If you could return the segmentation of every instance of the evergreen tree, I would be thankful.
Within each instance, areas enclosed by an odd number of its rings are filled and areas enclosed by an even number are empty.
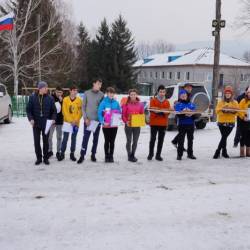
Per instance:
[[[126,92],[130,88],[134,86],[136,77],[132,66],[136,61],[136,55],[134,41],[131,31],[127,28],[127,23],[120,14],[120,16],[114,22],[112,25],[111,36],[111,47],[112,55],[111,53],[112,61],[112,80],[116,85],[118,91],[122,93]]]
[[[83,90],[87,88],[89,82],[88,73],[87,62],[88,64],[88,56],[90,45],[90,39],[87,31],[85,27],[82,22],[81,22],[78,28],[78,36],[76,49],[77,53],[76,59],[75,74],[75,80],[79,86],[80,89]]]
[[[112,63],[111,40],[110,31],[106,19],[104,19],[101,23],[100,28],[99,26],[98,32],[95,38],[91,43],[91,47],[89,53],[89,66],[88,66],[90,74],[92,79],[98,77],[100,77],[103,81],[103,87],[104,89],[108,86],[112,85]]]

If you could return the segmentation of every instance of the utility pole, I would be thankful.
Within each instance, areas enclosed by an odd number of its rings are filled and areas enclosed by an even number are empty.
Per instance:
[[[212,34],[215,38],[214,47],[214,59],[213,72],[212,91],[212,101],[213,115],[212,120],[215,121],[216,119],[215,109],[217,104],[219,88],[220,74],[219,75],[220,67],[219,65],[220,61],[220,47],[221,41],[220,34],[221,28],[225,28],[226,23],[225,20],[221,20],[221,0],[216,0],[216,18],[212,23],[212,27],[216,28],[215,29]]]
[[[38,34],[38,80],[41,81],[41,44],[40,42],[41,38],[40,21],[40,14],[38,14],[37,17]]]

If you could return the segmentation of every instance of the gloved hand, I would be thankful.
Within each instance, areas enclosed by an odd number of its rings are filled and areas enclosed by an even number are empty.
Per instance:
[[[75,125],[73,127],[73,133],[77,133],[79,128],[77,127],[79,126]]]

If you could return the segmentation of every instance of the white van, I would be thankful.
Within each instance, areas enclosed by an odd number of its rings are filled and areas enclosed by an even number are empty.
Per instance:
[[[191,101],[196,104],[198,110],[200,110],[203,112],[199,118],[195,121],[195,125],[197,129],[204,129],[211,115],[209,112],[211,110],[209,110],[211,102],[209,94],[206,88],[203,83],[191,82],[189,82],[193,87],[191,95]],[[187,82],[181,82],[174,85],[172,85],[166,86],[167,94],[167,99],[169,100],[171,107],[173,107],[179,96],[179,92],[184,86]],[[176,125],[176,122],[175,115],[170,114],[169,119],[169,121],[168,130],[172,130]]]
[[[6,86],[0,83],[0,122],[9,123],[12,121],[12,106],[11,99],[7,91],[7,90]]]

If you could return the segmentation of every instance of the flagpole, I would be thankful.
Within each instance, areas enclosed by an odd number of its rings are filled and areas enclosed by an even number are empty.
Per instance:
[[[38,33],[38,80],[41,81],[41,45],[40,40],[41,36],[40,31],[41,33],[40,26],[40,14],[38,14],[37,17]]]

